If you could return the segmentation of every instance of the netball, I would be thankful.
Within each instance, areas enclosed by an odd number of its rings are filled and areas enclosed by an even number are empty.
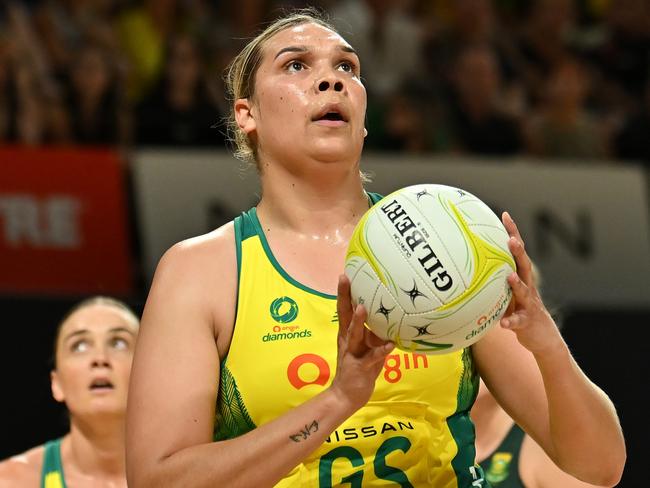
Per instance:
[[[355,228],[346,257],[345,273],[350,279],[353,305],[363,304],[368,311],[367,326],[380,337],[394,342],[399,349],[429,354],[444,354],[464,348],[479,340],[504,314],[512,295],[506,278],[517,267],[507,245],[508,234],[500,220],[485,203],[471,193],[455,187],[433,184],[420,184],[399,189],[381,200],[368,210]]]

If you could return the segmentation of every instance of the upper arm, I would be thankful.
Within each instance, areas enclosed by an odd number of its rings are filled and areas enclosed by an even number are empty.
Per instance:
[[[136,471],[148,471],[165,458],[186,447],[212,442],[215,403],[219,379],[219,356],[216,342],[219,331],[227,328],[234,315],[236,280],[236,262],[232,225],[212,236],[179,244],[170,249],[160,261],[147,300],[136,345],[129,392],[127,420],[127,466],[130,476]]]
[[[548,403],[542,377],[535,359],[531,352],[521,345],[512,331],[504,329],[497,324],[479,341],[471,347],[480,374],[489,390],[504,409],[523,429],[543,446],[551,447]]]

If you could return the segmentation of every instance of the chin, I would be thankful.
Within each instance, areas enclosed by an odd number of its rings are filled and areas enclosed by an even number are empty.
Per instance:
[[[114,414],[126,411],[126,402],[122,399],[105,397],[92,399],[86,410],[89,415],[101,414]]]
[[[353,145],[346,143],[335,141],[324,141],[317,145],[311,152],[313,158],[325,162],[335,162],[353,159],[355,162],[360,159],[362,146]]]

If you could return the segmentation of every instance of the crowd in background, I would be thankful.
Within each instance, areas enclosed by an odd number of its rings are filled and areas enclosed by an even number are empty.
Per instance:
[[[312,1],[244,0],[225,2],[202,0],[12,0],[3,2],[0,13],[0,144],[47,145],[107,145],[125,148],[140,146],[224,146],[227,142],[221,121],[229,109],[221,81],[226,64],[252,34],[283,9],[313,5],[326,11],[338,29],[360,54],[362,74],[369,95],[367,150],[462,154],[500,157],[522,155],[579,160],[616,159],[650,161],[650,6],[649,0],[316,0]]]

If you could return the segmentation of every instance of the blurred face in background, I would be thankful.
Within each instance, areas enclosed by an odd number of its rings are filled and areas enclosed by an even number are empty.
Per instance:
[[[500,82],[497,64],[494,54],[488,47],[480,46],[475,46],[466,49],[461,54],[457,61],[456,69],[454,73],[454,82],[458,95],[465,106],[471,109],[483,109],[491,106],[497,96]]]
[[[556,68],[548,79],[547,90],[546,94],[548,102],[558,107],[571,108],[578,107],[582,105],[587,95],[587,78],[583,70],[580,65],[572,61],[565,61]]]
[[[86,419],[96,416],[124,416],[126,411],[127,394],[134,346],[138,331],[138,325],[134,318],[119,308],[105,304],[93,304],[75,311],[61,326],[56,345],[55,368],[51,374],[52,391],[55,400],[65,403],[72,417],[76,416]]]
[[[200,78],[202,69],[202,64],[196,43],[190,37],[184,36],[174,38],[170,45],[167,67],[167,77],[171,86],[178,87],[192,87],[196,85]]]
[[[72,83],[76,92],[81,98],[88,99],[95,99],[100,97],[107,91],[111,81],[111,77],[107,57],[98,47],[89,46],[82,49],[72,68]]]

